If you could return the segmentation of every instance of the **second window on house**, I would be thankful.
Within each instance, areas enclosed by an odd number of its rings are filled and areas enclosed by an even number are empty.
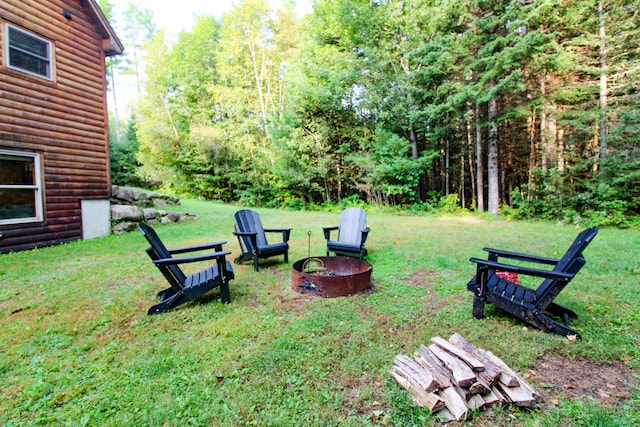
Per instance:
[[[7,224],[42,221],[42,198],[40,164],[39,156],[34,153],[26,153],[0,150],[0,225]]]

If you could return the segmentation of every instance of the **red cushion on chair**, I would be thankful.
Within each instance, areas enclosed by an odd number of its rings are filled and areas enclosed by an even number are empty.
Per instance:
[[[496,270],[496,275],[503,279],[515,284],[519,284],[518,279],[519,281],[518,274],[519,273],[512,272],[502,271]]]

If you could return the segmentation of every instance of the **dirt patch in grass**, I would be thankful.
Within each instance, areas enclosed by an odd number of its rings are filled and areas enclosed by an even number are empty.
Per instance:
[[[561,399],[582,400],[592,399],[603,405],[612,407],[624,404],[631,398],[632,392],[638,385],[638,380],[633,377],[633,371],[622,362],[598,363],[592,360],[582,358],[574,359],[559,354],[548,354],[538,359],[535,369],[522,373],[526,381],[535,386],[541,396],[538,408],[533,411],[542,412],[558,405]],[[472,422],[475,427],[506,427],[514,424],[509,416],[496,418],[492,407],[474,417]],[[466,421],[448,423],[448,427],[459,427],[469,425]]]
[[[340,381],[345,390],[345,397],[342,410],[349,414],[368,415],[373,422],[377,421],[384,415],[383,404],[384,382],[382,378],[373,378],[366,374],[359,378],[351,377],[345,377]],[[363,395],[369,396],[363,399]]]
[[[416,270],[409,279],[408,283],[414,286],[422,286],[428,289],[431,289],[433,285],[430,278],[436,275],[435,271],[430,270],[423,268],[419,268],[421,269]]]
[[[543,405],[556,406],[560,399],[574,399],[581,400],[592,398],[605,406],[615,406],[629,400],[633,389],[638,386],[638,381],[633,375],[633,371],[622,362],[597,363],[588,359],[573,359],[557,354],[549,354],[542,357],[537,361],[536,369],[528,373],[527,381],[536,385],[543,400]]]
[[[457,302],[461,303],[466,301],[464,297],[460,295],[450,295],[445,298],[432,290],[433,286],[432,277],[437,276],[438,272],[419,267],[408,280],[409,285],[420,286],[428,289],[428,295],[423,298],[425,301],[425,307],[430,310],[439,310],[450,304],[451,298]]]
[[[284,312],[293,312],[298,313],[303,311],[306,306],[312,299],[316,297],[298,293],[292,290],[291,289],[289,293],[277,296],[278,304],[280,310]]]
[[[561,399],[579,400],[583,401],[591,399],[605,406],[613,407],[622,405],[630,399],[633,391],[638,385],[638,380],[634,378],[632,370],[622,362],[616,362],[598,363],[592,360],[582,358],[574,359],[559,354],[548,354],[538,359],[535,369],[523,373],[525,380],[534,385],[541,395],[539,406],[536,411],[541,412],[558,405]],[[473,419],[473,425],[479,427],[510,425],[498,421],[490,408]],[[455,422],[448,425],[454,427],[466,425],[462,422]]]
[[[459,216],[455,218],[457,219],[456,220],[462,223],[471,224],[476,224],[484,223],[488,222],[484,219],[478,217],[472,216]]]

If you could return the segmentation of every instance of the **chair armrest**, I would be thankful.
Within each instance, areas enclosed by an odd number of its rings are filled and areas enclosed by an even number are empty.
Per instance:
[[[323,230],[324,236],[326,240],[330,240],[330,237],[331,231],[338,230],[339,227],[337,226],[333,226],[331,227],[323,227]]]
[[[369,231],[370,233],[370,229],[371,228],[367,227],[360,232],[362,233],[361,244],[364,245],[368,236]]]
[[[288,241],[290,237],[291,228],[280,228],[278,229],[270,228],[268,229],[264,229],[264,232],[278,233],[282,233],[283,238],[283,242],[288,242]]]
[[[560,261],[559,259],[543,257],[534,255],[520,253],[496,249],[488,248],[484,247],[483,250],[489,252],[490,259],[493,255],[497,261],[497,257],[501,257],[523,261],[530,262],[545,264],[550,265],[556,265]]]
[[[233,234],[237,236],[244,237],[246,237],[257,236],[257,232],[244,232],[234,231]]]
[[[177,254],[181,253],[194,252],[209,249],[214,249],[217,251],[222,251],[222,245],[226,244],[226,241],[219,241],[217,242],[213,242],[206,244],[187,247],[172,249],[168,250],[170,254]]]
[[[231,251],[219,251],[210,254],[200,255],[191,257],[175,258],[169,258],[154,260],[154,264],[161,265],[173,265],[186,263],[190,263],[208,260],[222,258],[224,259],[225,256],[231,254]]]
[[[570,281],[574,276],[574,274],[558,272],[521,266],[517,266],[475,258],[471,258],[470,261],[475,263],[479,266],[485,266],[491,269],[512,272],[525,275],[552,279],[564,281]]]

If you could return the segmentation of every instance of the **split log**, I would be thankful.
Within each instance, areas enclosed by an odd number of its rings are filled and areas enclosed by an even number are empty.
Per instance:
[[[534,396],[531,392],[521,385],[516,387],[508,387],[498,383],[497,387],[508,400],[508,402],[514,405],[523,407],[527,407],[531,408],[535,406],[536,400]]]
[[[453,387],[456,392],[462,397],[464,401],[468,401],[472,396],[472,395],[468,388],[464,388],[454,384],[454,385],[450,386]]]
[[[519,384],[517,378],[506,373],[502,372],[499,378],[499,383],[508,387],[517,387]]]
[[[431,413],[438,410],[443,407],[445,403],[439,396],[432,392],[427,392],[405,372],[397,366],[393,366],[391,372],[392,376],[396,379],[401,386],[411,392],[413,399],[419,406],[428,408]]]
[[[501,375],[501,370],[494,364],[478,349],[465,339],[458,333],[454,333],[449,339],[450,342],[466,351],[482,363],[484,367],[484,370],[478,373],[478,376],[484,380],[490,385],[495,385]]]
[[[451,422],[456,420],[452,413],[450,412],[446,406],[445,406],[436,413],[436,415],[439,419],[441,423],[441,424],[446,425]]]
[[[469,390],[472,395],[475,394],[485,394],[490,392],[491,390],[490,386],[483,381],[482,380],[478,380],[469,387]]]
[[[418,355],[415,359],[419,364],[430,371],[435,379],[438,383],[440,388],[445,388],[451,386],[450,373],[445,366],[444,367],[441,361],[430,352],[426,346],[421,345],[419,349]]]
[[[483,350],[482,351],[494,364],[500,368],[503,373],[516,379],[518,383],[516,387],[520,386],[526,389],[536,398],[540,396],[538,392],[533,389],[523,378],[498,357],[489,351]]]
[[[479,394],[474,394],[468,399],[466,405],[467,403],[468,408],[472,410],[479,410],[483,408],[486,404],[486,403],[483,397]]]
[[[395,364],[401,368],[405,372],[427,392],[432,392],[438,389],[439,387],[432,374],[427,370],[426,370],[414,360],[405,355],[398,355],[395,359]]]
[[[476,358],[465,349],[459,347],[444,339],[440,337],[431,337],[431,342],[441,348],[455,356],[460,359],[468,365],[472,370],[477,371],[481,371],[485,370],[485,367],[482,361],[481,361]]]
[[[487,393],[482,396],[485,401],[486,406],[487,405],[491,405],[496,403],[500,403],[502,405],[507,403],[506,399],[501,393],[497,391],[495,387],[492,387],[492,388],[489,393]]]
[[[465,400],[451,387],[438,391],[437,395],[443,400],[446,407],[452,415],[454,419],[458,421],[464,418],[468,412],[468,408]]]
[[[444,364],[451,372],[454,383],[462,387],[468,387],[476,381],[476,376],[469,366],[456,357],[447,352],[434,344],[431,344],[428,348],[437,358],[441,360]]]
[[[497,384],[498,382],[508,387],[515,387],[519,385],[519,383],[516,377],[508,372],[504,370],[495,362],[493,358],[488,355],[489,352],[483,349],[479,348],[476,350],[487,359],[491,364],[495,366],[499,373],[496,381],[490,383],[492,386]],[[506,366],[503,361],[502,365]]]

